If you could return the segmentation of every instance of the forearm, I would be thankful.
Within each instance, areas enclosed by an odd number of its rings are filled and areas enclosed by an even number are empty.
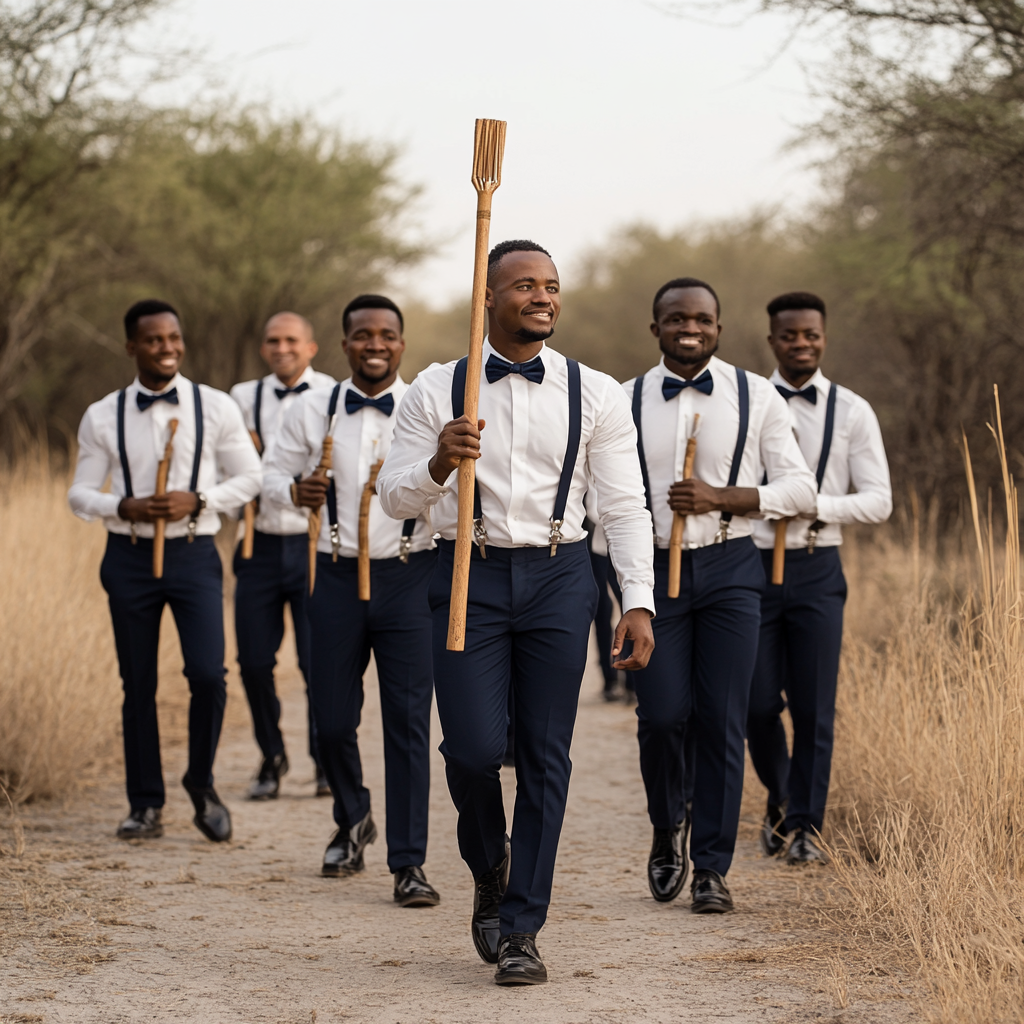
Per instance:
[[[744,516],[760,510],[760,495],[757,487],[727,487],[715,488],[715,510],[728,513],[737,516]]]

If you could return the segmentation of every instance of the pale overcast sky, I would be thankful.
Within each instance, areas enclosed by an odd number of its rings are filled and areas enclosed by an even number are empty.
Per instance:
[[[429,237],[445,240],[441,253],[409,278],[407,289],[437,304],[470,290],[475,196],[469,181],[474,118],[498,118],[509,122],[502,185],[495,197],[491,241],[527,236],[550,248],[566,280],[578,255],[623,224],[641,219],[666,229],[698,220],[739,215],[758,205],[801,206],[815,192],[816,176],[805,168],[807,154],[781,154],[780,149],[815,112],[799,61],[818,57],[805,42],[779,55],[788,23],[763,18],[726,28],[668,16],[642,0],[547,0],[530,3],[483,0],[181,0],[167,17],[176,31],[203,48],[226,86],[243,100],[269,100],[280,110],[304,108],[353,136],[392,142],[401,148],[400,176],[425,188],[416,210],[417,225]]]

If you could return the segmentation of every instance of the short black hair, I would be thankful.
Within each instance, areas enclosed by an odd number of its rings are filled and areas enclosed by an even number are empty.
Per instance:
[[[180,322],[181,318],[177,311],[170,303],[157,299],[144,299],[133,304],[126,312],[124,318],[124,326],[127,340],[132,340],[136,333],[140,318],[163,313],[169,313],[174,315]]]
[[[514,252],[539,252],[551,258],[551,254],[540,245],[530,240],[520,239],[503,241],[494,246],[488,255],[488,275],[505,256]]]
[[[824,320],[826,316],[826,309],[825,302],[818,296],[809,292],[790,292],[777,297],[767,304],[767,312],[770,318],[774,317],[780,312],[792,310],[814,310],[819,312]]]
[[[660,287],[656,293],[652,306],[653,318],[656,322],[658,317],[657,310],[658,304],[665,293],[671,290],[679,289],[700,288],[709,292],[715,300],[716,306],[716,315],[720,316],[721,306],[717,293],[711,285],[699,279],[691,277],[682,277],[671,280]]]
[[[355,311],[363,309],[386,309],[395,313],[398,317],[401,329],[404,333],[404,319],[400,309],[394,301],[387,297],[375,294],[362,294],[350,301],[343,313],[343,331],[347,335],[349,330],[351,315]]]

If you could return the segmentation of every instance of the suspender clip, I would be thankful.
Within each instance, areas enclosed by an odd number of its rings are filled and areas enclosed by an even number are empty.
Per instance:
[[[481,558],[486,560],[486,551],[487,533],[483,518],[473,519],[473,530],[474,540],[477,544],[479,548]]]
[[[815,520],[808,529],[807,540],[807,553],[812,555],[815,549],[819,532],[826,524],[819,520]]]
[[[549,539],[550,545],[550,557],[554,557],[557,550],[557,545],[563,540],[562,536],[561,529],[565,519],[550,519],[551,526]]]
[[[130,536],[132,545],[137,545],[137,529],[135,521],[130,521]]]
[[[338,523],[330,524],[330,536],[332,551],[332,562],[337,562],[340,545],[340,533]]]
[[[189,521],[188,530],[187,543],[192,544],[196,536],[197,520],[198,516],[192,516]]]
[[[400,561],[404,564],[408,563],[412,545],[412,536],[402,535],[400,539],[399,556]]]
[[[728,540],[729,522],[725,520],[722,520],[716,537],[716,543],[723,543]]]

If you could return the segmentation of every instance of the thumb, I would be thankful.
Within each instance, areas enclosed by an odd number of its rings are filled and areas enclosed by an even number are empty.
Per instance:
[[[627,626],[625,617],[621,617],[614,634],[611,654],[614,656],[620,653],[627,633]]]

